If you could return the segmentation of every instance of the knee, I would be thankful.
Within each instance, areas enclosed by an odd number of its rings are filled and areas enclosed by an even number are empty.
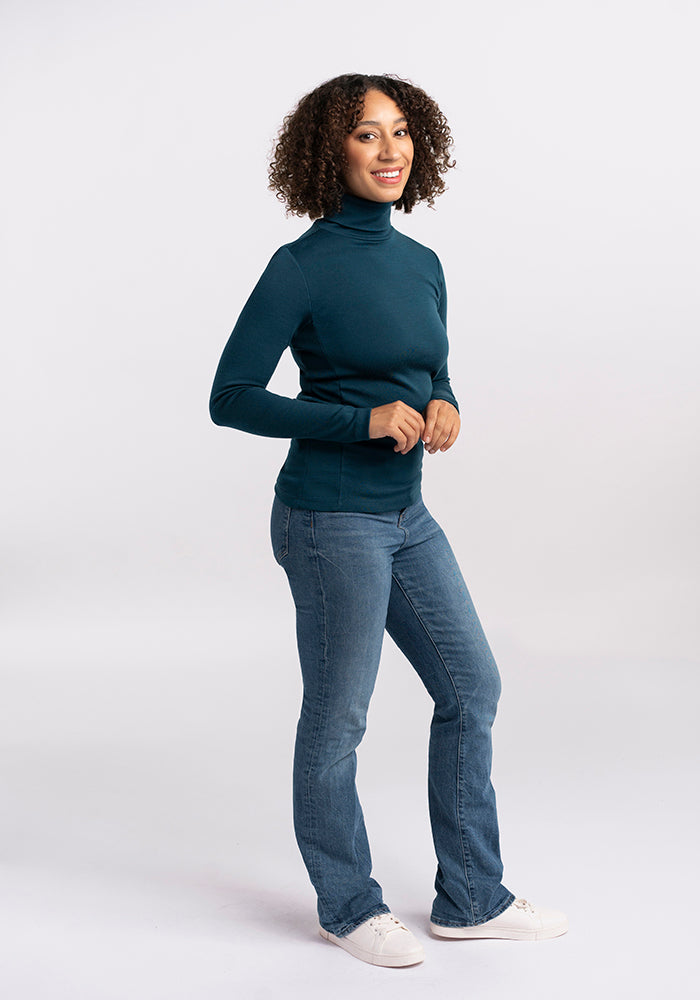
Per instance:
[[[445,721],[456,720],[469,716],[490,724],[494,721],[502,688],[500,675],[496,665],[491,657],[482,661],[477,669],[472,668],[465,671],[453,672],[450,685],[436,701],[435,706],[436,716]]]
[[[494,661],[491,657],[483,666],[478,675],[469,700],[474,702],[479,708],[480,713],[492,722],[495,717],[498,703],[502,688],[500,674]]]
[[[329,706],[314,705],[306,699],[304,699],[297,729],[297,742],[305,747],[319,763],[332,764],[346,757],[356,750],[365,735],[367,721],[367,711],[365,707],[349,704]]]
[[[494,661],[492,661],[485,684],[488,692],[488,696],[493,704],[494,713],[502,692],[502,684],[500,674]]]

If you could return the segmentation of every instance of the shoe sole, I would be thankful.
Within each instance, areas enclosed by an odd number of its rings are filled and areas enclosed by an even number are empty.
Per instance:
[[[319,932],[321,937],[341,947],[354,957],[369,964],[376,966],[395,968],[415,965],[424,961],[425,955],[422,947],[407,954],[394,956],[377,954],[366,951],[320,927]]]
[[[568,932],[568,920],[549,928],[539,928],[531,930],[514,928],[495,928],[488,930],[485,926],[453,927],[438,925],[430,923],[430,929],[433,935],[440,938],[459,939],[495,939],[518,940],[542,940],[558,937]]]

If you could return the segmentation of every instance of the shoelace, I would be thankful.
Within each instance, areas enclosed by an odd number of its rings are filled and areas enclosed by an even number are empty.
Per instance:
[[[514,901],[513,905],[518,908],[526,911],[533,915],[535,912],[535,908],[527,899],[521,898]]]
[[[368,924],[376,933],[389,932],[401,928],[406,929],[402,923],[393,914],[387,913],[382,913],[369,919]]]

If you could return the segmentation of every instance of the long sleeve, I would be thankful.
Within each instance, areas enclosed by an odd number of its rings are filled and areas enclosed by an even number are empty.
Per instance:
[[[356,442],[368,439],[371,408],[290,398],[272,393],[266,388],[284,351],[290,344],[295,333],[312,320],[308,290],[304,277],[287,247],[281,247],[273,256],[246,303],[225,347],[217,369],[210,397],[210,415],[215,424],[269,437],[304,438],[340,442]]]
[[[444,400],[450,403],[459,411],[459,407],[452,390],[448,373],[447,359],[432,379],[433,385],[431,398]],[[447,290],[442,266],[438,258],[438,263],[440,283],[439,316],[446,329],[447,311]]]
[[[314,221],[308,230],[275,251],[242,309],[222,353],[211,390],[210,413],[214,423],[257,435],[292,439],[275,484],[275,493],[288,507],[312,510],[374,512],[401,510],[420,497],[423,448],[416,446],[404,455],[395,451],[392,437],[369,438],[372,410],[398,398],[421,413],[430,399],[442,399],[456,406],[447,370],[448,341],[446,331],[447,298],[441,264],[434,251],[392,228],[392,202],[375,202],[345,193],[340,211]],[[299,390],[295,397],[274,394],[267,386],[287,348],[299,370]]]

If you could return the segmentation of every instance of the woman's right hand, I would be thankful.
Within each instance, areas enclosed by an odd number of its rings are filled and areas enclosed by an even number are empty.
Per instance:
[[[369,432],[370,439],[388,436],[394,438],[397,443],[393,451],[405,454],[413,448],[421,438],[424,428],[424,419],[420,413],[399,400],[379,407],[372,408],[370,417]]]

